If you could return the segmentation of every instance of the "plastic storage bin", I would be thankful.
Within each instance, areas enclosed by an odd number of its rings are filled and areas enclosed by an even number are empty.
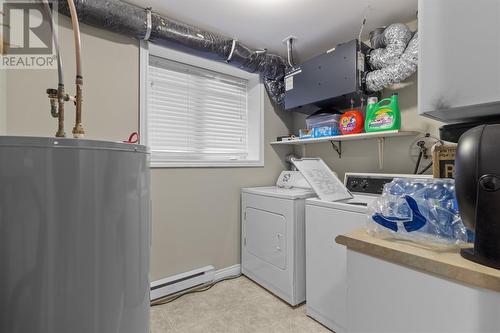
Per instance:
[[[339,121],[341,114],[333,113],[321,113],[319,114],[315,114],[310,116],[306,118],[306,123],[307,129],[310,129],[324,127],[329,127],[338,128]]]
[[[321,113],[312,115],[306,118],[306,124],[307,128],[313,130],[313,137],[317,138],[322,137],[340,135],[339,124],[340,114],[332,113]]]

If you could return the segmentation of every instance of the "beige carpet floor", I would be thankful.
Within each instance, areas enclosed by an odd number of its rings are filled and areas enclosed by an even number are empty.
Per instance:
[[[184,296],[177,300],[165,305],[151,307],[151,333],[237,333],[332,333],[328,329],[306,316],[305,306],[294,308],[243,276],[237,279],[222,282],[207,291]]]

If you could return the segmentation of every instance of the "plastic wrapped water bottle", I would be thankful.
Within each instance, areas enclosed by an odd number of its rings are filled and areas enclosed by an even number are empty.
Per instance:
[[[388,236],[429,243],[452,244],[457,244],[469,241],[471,238],[460,218],[455,193],[454,179],[422,179],[398,178],[385,186],[382,196],[368,206],[368,230],[371,234]]]

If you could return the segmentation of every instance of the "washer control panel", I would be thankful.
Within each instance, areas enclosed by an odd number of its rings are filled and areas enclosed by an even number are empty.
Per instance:
[[[398,178],[432,178],[432,175],[422,175],[400,174],[385,174],[363,173],[345,173],[344,184],[350,192],[361,194],[367,194],[378,195],[382,194],[385,184],[392,182],[393,179]]]
[[[374,194],[378,195],[382,194],[383,190],[385,184],[390,183],[395,177],[376,177],[356,176],[354,175],[350,176],[346,175],[345,184],[349,191],[356,193],[370,194]]]

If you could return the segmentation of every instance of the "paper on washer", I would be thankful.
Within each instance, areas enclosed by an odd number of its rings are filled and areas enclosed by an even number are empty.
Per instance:
[[[351,193],[344,185],[334,173],[325,163],[321,158],[309,158],[297,159],[293,158],[292,162],[308,182],[321,200],[330,201],[339,201],[354,198]]]

